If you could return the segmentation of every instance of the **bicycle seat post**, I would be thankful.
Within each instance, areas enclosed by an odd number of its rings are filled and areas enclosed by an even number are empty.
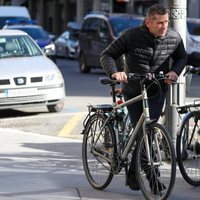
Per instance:
[[[117,105],[116,104],[116,97],[115,88],[115,84],[112,84],[111,86],[112,92],[112,94],[113,104]]]
[[[149,108],[149,104],[148,99],[147,92],[145,84],[145,81],[143,80],[140,82],[142,95],[143,97],[143,101],[142,99],[143,103],[143,111],[145,115],[145,117],[148,121],[150,119]]]

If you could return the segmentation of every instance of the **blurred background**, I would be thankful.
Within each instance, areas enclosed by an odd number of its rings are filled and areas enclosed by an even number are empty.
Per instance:
[[[145,15],[146,11],[149,6],[155,3],[160,3],[168,6],[171,1],[169,0],[0,0],[0,5],[18,5],[27,7],[31,15],[31,18],[37,20],[38,24],[45,28],[47,31],[57,35],[61,34],[66,28],[68,22],[73,21],[81,24],[83,21],[85,15],[92,11],[103,11],[113,13],[113,12],[118,13],[133,13],[139,15]],[[187,17],[198,18],[200,17],[200,0],[187,0]]]

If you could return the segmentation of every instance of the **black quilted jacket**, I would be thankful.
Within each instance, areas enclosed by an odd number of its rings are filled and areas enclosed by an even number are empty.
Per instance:
[[[150,33],[145,25],[140,26],[142,27],[132,28],[127,30],[123,32],[121,36],[111,43],[102,53],[100,59],[101,65],[109,77],[115,72],[117,72],[117,69],[115,65],[115,60],[123,54],[124,54],[125,58],[125,62],[124,71],[128,73],[130,72],[134,73],[139,72],[153,72],[157,73],[162,70],[165,74],[169,71],[175,71],[179,76],[187,63],[187,56],[182,39],[178,33],[170,29],[167,33],[165,37],[160,38],[156,38]],[[125,92],[138,94],[140,91],[140,87],[138,81],[130,81],[124,85]],[[171,65],[169,64],[173,61]]]

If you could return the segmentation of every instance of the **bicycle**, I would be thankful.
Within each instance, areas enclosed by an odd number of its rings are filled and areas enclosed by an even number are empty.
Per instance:
[[[176,147],[177,159],[178,165],[181,173],[186,182],[194,186],[200,186],[200,100],[195,100],[194,103],[183,106],[177,107],[177,110],[181,117],[182,113],[184,116],[179,127],[177,135]],[[200,68],[196,67],[188,67],[184,75],[188,74],[186,73],[196,74],[200,75]]]
[[[146,199],[167,199],[173,189],[176,173],[176,163],[174,146],[170,137],[166,129],[160,124],[149,117],[149,112],[147,90],[145,83],[146,80],[151,80],[156,82],[160,79],[166,79],[165,75],[156,75],[148,73],[146,74],[128,74],[129,79],[132,79],[140,81],[141,87],[141,94],[136,97],[124,102],[120,104],[115,104],[115,86],[117,82],[106,77],[100,79],[100,82],[105,85],[110,85],[112,88],[113,94],[113,104],[89,105],[88,108],[88,114],[83,123],[84,128],[82,134],[83,134],[82,153],[83,164],[86,177],[91,186],[97,189],[102,190],[108,186],[112,180],[113,176],[119,174],[124,167],[127,186],[127,182],[128,168],[130,164],[129,156],[132,152],[132,148],[136,148],[136,175],[141,191]],[[119,128],[124,124],[129,123],[124,120],[129,115],[123,112],[124,106],[140,101],[143,101],[143,112],[139,120],[136,125],[131,127],[131,131],[125,124],[124,129]],[[159,182],[163,182],[163,188],[159,187]]]

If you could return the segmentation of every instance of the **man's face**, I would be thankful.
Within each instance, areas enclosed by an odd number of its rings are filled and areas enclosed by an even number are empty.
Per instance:
[[[155,16],[151,18],[147,18],[145,21],[146,25],[149,29],[150,32],[156,37],[161,37],[165,36],[166,33],[168,29],[169,25],[169,16],[168,14],[162,15],[158,15],[156,14]]]

